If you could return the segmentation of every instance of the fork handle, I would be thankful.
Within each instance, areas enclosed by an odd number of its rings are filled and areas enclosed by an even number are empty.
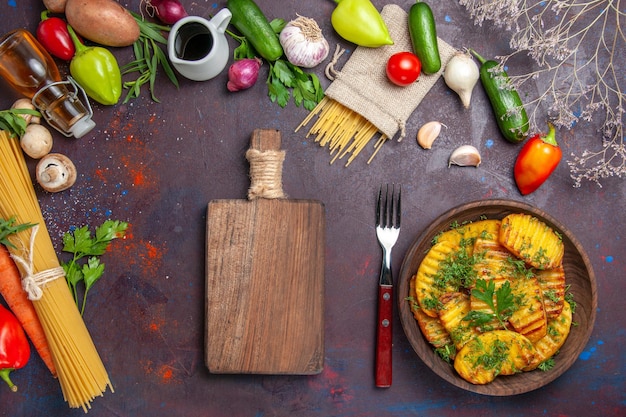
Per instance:
[[[378,297],[377,326],[376,354],[375,367],[375,383],[377,387],[385,388],[391,386],[392,380],[392,328],[393,306],[393,285],[379,285]]]

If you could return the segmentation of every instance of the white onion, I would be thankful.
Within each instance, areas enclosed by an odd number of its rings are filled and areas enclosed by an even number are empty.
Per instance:
[[[328,55],[329,51],[329,46],[320,29],[316,21],[310,18],[299,16],[297,18],[289,22],[280,33],[279,38],[281,44],[288,61],[294,65],[305,68],[311,68],[316,66],[322,62]]]
[[[468,53],[458,52],[448,61],[443,76],[445,83],[454,91],[458,94],[465,108],[469,108],[473,88],[479,79],[479,70],[477,65]]]

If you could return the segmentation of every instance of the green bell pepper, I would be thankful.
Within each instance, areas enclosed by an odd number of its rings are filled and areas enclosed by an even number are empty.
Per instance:
[[[336,32],[344,39],[360,46],[376,48],[385,45],[392,45],[393,41],[390,36],[387,27],[380,14],[370,0],[334,0],[337,5],[331,16],[331,23]]]
[[[86,46],[79,40],[72,27],[68,25],[68,30],[72,38],[76,49],[76,53],[70,63],[70,74],[75,80],[85,91],[88,96],[94,100],[104,105],[113,105],[117,103],[121,95],[122,89],[122,84],[120,68],[114,55],[106,48],[95,46]]]

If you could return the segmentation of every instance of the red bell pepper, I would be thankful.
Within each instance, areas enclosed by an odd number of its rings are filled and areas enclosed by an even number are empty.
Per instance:
[[[14,315],[7,309],[0,305],[0,378],[5,381],[13,392],[17,391],[17,387],[12,382],[9,377],[11,371],[24,367],[27,363],[30,357],[30,345],[23,329],[21,325]]]
[[[48,10],[41,13],[41,19],[36,32],[36,36],[39,41],[49,53],[58,58],[68,61],[72,59],[75,53],[75,47],[67,28],[67,23],[61,18],[48,16]]]
[[[556,142],[554,126],[548,122],[549,132],[545,135],[537,134],[528,140],[521,149],[516,161],[514,169],[514,177],[519,190],[524,195],[530,194],[542,185],[557,167],[562,157],[562,151]]]

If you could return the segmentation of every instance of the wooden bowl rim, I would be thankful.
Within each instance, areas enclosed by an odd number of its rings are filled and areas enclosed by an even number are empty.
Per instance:
[[[596,280],[592,265],[583,247],[573,234],[564,225],[549,214],[524,202],[502,199],[490,199],[465,203],[451,209],[440,215],[410,244],[401,266],[398,287],[398,303],[401,322],[405,334],[414,350],[423,362],[434,372],[448,382],[465,390],[485,395],[500,396],[516,395],[532,391],[548,384],[563,374],[575,362],[586,346],[593,329],[597,307]],[[573,255],[582,260],[588,281],[588,294],[582,294],[589,302],[589,306],[582,314],[578,308],[573,320],[585,318],[587,324],[585,328],[573,327],[561,350],[568,349],[567,357],[561,356],[562,352],[555,358],[557,362],[554,368],[548,371],[535,370],[510,376],[501,376],[489,384],[483,385],[474,385],[462,379],[451,366],[437,356],[432,347],[424,338],[411,311],[407,300],[409,280],[416,271],[426,252],[418,254],[417,250],[425,245],[429,248],[432,238],[441,231],[446,230],[453,221],[462,216],[470,216],[475,222],[485,215],[489,218],[501,218],[508,213],[523,212],[536,216],[561,234],[566,244],[566,256]],[[480,214],[480,210],[503,212],[497,215]],[[570,342],[571,335],[576,333],[577,339]],[[581,295],[574,293],[574,300],[577,301]],[[412,262],[414,257],[418,258],[420,262]],[[581,274],[579,280],[585,281]]]

